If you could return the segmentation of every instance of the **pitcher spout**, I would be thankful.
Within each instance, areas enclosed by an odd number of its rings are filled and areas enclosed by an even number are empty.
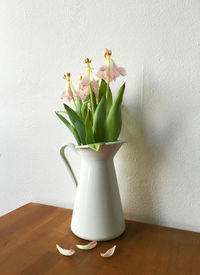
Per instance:
[[[87,145],[76,146],[76,150],[77,148],[82,157],[88,160],[90,160],[91,158],[92,161],[97,160],[104,160],[113,159],[115,155],[122,145],[122,144],[127,143],[127,141],[121,140],[113,142],[108,142],[104,144],[100,147],[99,151],[97,152],[93,150]]]

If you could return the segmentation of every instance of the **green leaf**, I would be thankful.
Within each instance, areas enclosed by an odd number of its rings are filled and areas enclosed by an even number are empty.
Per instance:
[[[96,97],[94,93],[91,88],[91,85],[90,88],[90,104],[92,113],[92,117],[93,116],[97,106],[96,101]]]
[[[77,101],[77,111],[80,116],[82,115],[81,112],[82,106],[82,102],[80,98],[78,98]]]
[[[86,124],[85,122],[86,132],[86,143],[88,144],[95,143],[95,142],[92,126],[92,118],[91,113],[89,110],[86,117]]]
[[[96,142],[103,142],[105,137],[105,128],[106,112],[105,101],[105,97],[104,95],[101,99],[100,103],[98,105],[96,110],[94,114],[93,121],[93,127],[94,137]]]
[[[73,126],[73,125],[70,124],[69,121],[57,112],[55,112],[56,114],[65,125],[67,126],[74,136],[79,146],[80,144],[81,146],[81,142],[78,134],[76,130]]]
[[[84,102],[87,101],[91,100],[90,99],[90,95],[88,95],[85,100]]]
[[[106,116],[108,116],[110,109],[111,108],[113,99],[112,98],[112,93],[110,88],[108,85],[107,89],[106,98]]]
[[[81,142],[83,145],[86,144],[85,139],[85,125],[83,121],[75,111],[68,106],[69,105],[64,104],[65,109],[70,120],[74,126],[76,130],[77,131],[80,138]]]
[[[87,106],[89,101],[85,101],[82,105],[81,112],[83,118],[86,118],[87,114]]]
[[[104,144],[106,143],[102,142],[100,143],[98,143],[88,144],[88,148],[89,146],[92,150],[99,151],[100,147]]]
[[[57,111],[57,113],[60,113],[67,114],[66,111]]]
[[[115,141],[118,139],[121,129],[122,124],[121,113],[121,106],[124,92],[125,88],[125,83],[124,83],[119,90],[117,95],[112,105],[105,124],[105,129],[106,141],[111,142],[111,141]]]
[[[99,91],[99,103],[100,101],[103,96],[106,96],[107,83],[102,79],[100,84]]]
[[[113,98],[112,100],[112,95],[111,90],[107,83],[102,78],[101,83],[99,89],[99,103],[101,99],[104,95],[106,99],[106,115],[108,115],[110,109],[112,104]]]

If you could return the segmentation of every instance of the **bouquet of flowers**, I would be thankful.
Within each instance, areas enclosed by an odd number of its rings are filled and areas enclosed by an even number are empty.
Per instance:
[[[112,53],[111,50],[105,49],[104,56],[106,60],[105,65],[101,66],[98,71],[95,79],[90,59],[85,59],[86,67],[84,75],[80,77],[78,87],[76,90],[70,78],[70,73],[64,74],[63,78],[66,79],[66,86],[64,91],[61,96],[62,99],[66,99],[69,101],[73,101],[74,109],[64,103],[65,111],[57,111],[56,114],[72,133],[77,141],[78,145],[87,145],[91,148],[97,151],[99,150],[100,146],[106,142],[110,142],[117,141],[122,127],[121,108],[125,86],[125,82],[120,88],[114,100],[112,94],[110,87],[110,82],[115,81],[120,76],[125,76],[126,72],[124,68],[115,64],[114,60],[111,57]],[[67,115],[70,120],[66,119],[64,115]]]

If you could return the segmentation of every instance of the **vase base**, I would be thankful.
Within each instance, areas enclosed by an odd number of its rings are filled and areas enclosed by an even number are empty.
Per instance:
[[[99,236],[94,237],[96,236],[93,237],[86,234],[85,236],[85,234],[81,234],[77,232],[71,228],[71,230],[73,234],[81,239],[89,241],[95,241],[93,240],[100,241],[109,241],[117,238],[121,236],[125,231],[125,225],[123,229],[124,230],[122,230],[119,232],[115,234],[108,236],[102,237],[104,236],[100,237],[101,236],[97,237]]]

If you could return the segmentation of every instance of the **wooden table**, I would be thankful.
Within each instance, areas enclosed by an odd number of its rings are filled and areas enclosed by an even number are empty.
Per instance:
[[[200,275],[200,234],[186,231],[173,229],[131,221],[126,221],[126,232],[119,238],[112,241],[99,243],[95,249],[88,251],[77,250],[74,245],[87,243],[72,234],[70,230],[70,222],[72,211],[66,209],[33,203],[30,203],[0,218],[0,275],[12,275],[16,274],[27,275],[31,274],[35,275],[54,274],[58,275],[71,274],[81,274],[85,275],[107,274],[112,275],[116,274],[145,275],[172,275],[194,275]],[[56,243],[65,248],[75,248],[76,254],[70,257],[66,257],[59,254],[56,248]],[[104,252],[116,244],[117,246],[115,254],[110,258],[102,258],[99,252]]]

